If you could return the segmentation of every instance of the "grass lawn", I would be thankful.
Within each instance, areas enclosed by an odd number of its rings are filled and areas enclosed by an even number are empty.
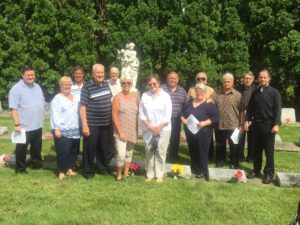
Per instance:
[[[104,176],[98,175],[92,180],[87,181],[81,175],[74,177],[69,177],[62,182],[58,180],[53,166],[55,162],[55,154],[52,140],[43,140],[43,157],[46,162],[44,170],[35,171],[29,169],[29,175],[16,175],[13,169],[8,167],[0,168],[0,224],[10,225],[19,224],[47,224],[51,225],[60,224],[177,224],[231,225],[240,224],[251,225],[288,224],[295,212],[297,204],[300,199],[300,188],[282,188],[270,185],[254,184],[235,184],[210,181],[210,182],[190,180],[174,180],[168,177],[163,184],[145,183],[143,176],[136,176],[116,183],[113,176]],[[290,152],[275,152],[275,161],[276,171],[295,172],[300,173],[300,153]],[[13,152],[14,147],[9,140],[0,139],[0,154]],[[180,150],[181,164],[189,164],[187,146],[183,143]],[[144,145],[139,142],[134,153],[134,159],[144,160]],[[249,172],[252,166],[247,163],[241,163],[244,169]],[[0,116],[0,126],[7,121]],[[294,137],[299,134],[294,132]]]

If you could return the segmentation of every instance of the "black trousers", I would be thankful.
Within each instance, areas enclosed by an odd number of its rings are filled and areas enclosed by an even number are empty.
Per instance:
[[[73,139],[62,136],[59,138],[54,138],[55,147],[57,155],[57,168],[58,172],[64,172],[75,167],[75,165],[77,157],[77,153],[78,147],[80,143],[80,139]]]
[[[112,135],[111,130],[110,132],[109,126],[101,127],[91,127],[93,126],[89,127],[90,133],[89,137],[84,136],[83,141],[83,164],[84,176],[95,175],[94,160],[95,156],[96,158],[96,164],[98,172],[107,172],[108,170],[108,166],[110,159],[110,142],[111,138],[110,135]]]
[[[266,162],[266,164],[264,168],[264,174],[273,177],[274,175],[274,152],[275,134],[270,132],[273,126],[273,123],[269,121],[264,121],[266,122],[255,122],[252,124],[253,128],[253,134],[254,156],[254,160],[253,164],[255,173],[258,174],[260,173],[262,166],[262,156],[263,150],[265,150]]]
[[[249,160],[253,160],[253,130],[251,125],[248,132],[242,132],[244,133],[240,134],[240,137],[238,145],[238,155],[239,159],[244,159],[245,157],[244,151],[245,145],[245,141],[247,135],[247,139],[248,147],[247,145],[248,152],[247,150],[247,155],[246,159]]]
[[[170,139],[168,149],[167,151],[168,153],[167,161],[171,163],[178,163],[178,153],[180,140],[181,122],[181,117],[179,114],[179,116],[171,118],[171,125],[172,127]]]
[[[185,130],[186,136],[189,150],[191,159],[191,170],[193,174],[199,175],[201,174],[208,175],[208,153],[210,145],[212,133],[212,128],[206,127],[207,128],[202,128],[196,135],[192,134],[186,127]]]
[[[238,144],[234,144],[231,139],[231,136],[234,131],[235,130],[217,130],[215,131],[216,139],[216,163],[222,163],[226,162],[226,140],[228,141],[230,150],[230,164],[237,166],[238,164],[237,145]]]
[[[33,169],[37,169],[42,168],[42,158],[41,154],[42,144],[42,128],[35,130],[26,132],[26,144],[16,144],[15,152],[16,156],[16,166],[15,168],[16,172],[22,172],[26,170],[26,154],[29,143],[30,145],[30,151],[32,167]]]
[[[214,143],[213,136],[213,132],[212,130],[212,134],[209,150],[208,157],[210,162],[213,162],[214,160]]]

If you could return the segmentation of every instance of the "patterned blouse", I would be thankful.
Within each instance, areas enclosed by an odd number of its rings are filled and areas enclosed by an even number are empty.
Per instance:
[[[130,142],[135,143],[137,142],[137,124],[138,104],[138,96],[135,94],[131,94],[131,96],[129,100],[125,99],[122,93],[116,94],[119,98],[119,104],[118,117],[121,129],[126,133],[127,140]],[[115,127],[114,132],[114,137],[118,139],[117,131]]]

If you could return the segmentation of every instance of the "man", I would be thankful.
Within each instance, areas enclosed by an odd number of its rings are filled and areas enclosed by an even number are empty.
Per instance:
[[[230,159],[229,168],[233,169],[238,168],[239,164],[237,153],[237,144],[234,144],[231,137],[235,129],[238,128],[241,132],[243,128],[244,116],[244,108],[242,108],[242,96],[238,91],[233,88],[234,80],[234,76],[230,73],[225,73],[222,78],[223,90],[218,94],[214,94],[212,97],[218,109],[220,118],[218,127],[215,132],[216,138],[216,166],[218,167],[223,166],[226,160],[226,140],[228,141],[230,149]]]
[[[104,80],[105,69],[102,64],[95,64],[93,67],[93,76],[91,80],[85,83],[81,91],[80,110],[80,115],[82,123],[83,141],[83,164],[84,176],[88,179],[94,178],[95,172],[93,165],[95,155],[98,172],[104,175],[108,175],[109,153],[109,140],[112,139],[110,130],[111,124],[111,108],[112,110],[111,100],[112,94],[110,90],[108,82]]]
[[[173,71],[168,73],[167,78],[167,84],[165,84],[161,86],[163,90],[167,92],[170,96],[172,104],[172,108],[171,127],[172,127],[170,139],[168,148],[167,153],[168,151],[168,156],[167,161],[171,163],[178,163],[178,151],[180,139],[181,123],[181,114],[184,103],[187,101],[187,95],[184,89],[178,84],[179,82],[179,77],[177,73]]]
[[[32,169],[42,169],[42,159],[41,155],[42,143],[42,129],[44,122],[44,107],[45,103],[43,93],[39,85],[35,81],[35,70],[29,66],[25,66],[22,71],[22,79],[18,83],[13,86],[9,92],[9,106],[14,124],[15,131],[19,133],[24,129],[26,136],[26,143],[22,144],[20,143],[16,144],[15,152],[16,156],[16,165],[15,169],[16,173],[27,173],[26,168],[26,153],[28,145],[30,144],[30,153],[31,157]]]
[[[259,176],[262,166],[262,153],[265,149],[266,160],[266,164],[264,170],[264,176],[262,180],[263,183],[267,184],[271,183],[274,175],[274,150],[275,134],[279,131],[279,127],[281,124],[281,115],[282,101],[281,96],[278,90],[274,88],[269,85],[271,78],[267,70],[262,70],[259,74],[258,80],[259,82],[259,88],[253,92],[248,105],[247,110],[245,128],[246,132],[249,130],[250,122],[252,122],[253,136],[254,160],[253,165],[254,169],[248,176],[249,179]]]
[[[243,108],[247,108],[250,98],[253,92],[253,91],[257,89],[257,86],[253,84],[254,78],[254,74],[250,71],[244,73],[243,78],[243,84],[240,90],[241,94],[242,94],[243,104],[244,104]],[[246,134],[247,134],[248,150],[247,156],[246,159],[248,162],[253,162],[253,157],[252,138],[252,129],[248,129],[250,131],[241,133],[238,145],[238,156],[240,161],[244,161],[245,159],[244,153],[245,141]]]
[[[206,73],[202,71],[201,71],[197,73],[196,78],[196,83],[201,83],[205,84],[207,88],[206,97],[207,99],[211,97],[215,92],[214,89],[207,85],[207,81],[208,79]],[[212,136],[208,156],[209,161],[213,161],[214,155],[214,145],[213,134]],[[188,92],[188,96],[193,99],[195,98],[195,87],[191,87]]]
[[[73,79],[74,77],[73,83],[71,89],[71,91],[74,97],[77,102],[80,102],[81,89],[82,89],[84,82],[84,69],[80,66],[76,66],[73,70]]]
[[[109,76],[110,74],[110,79],[108,80],[109,86],[113,96],[114,96],[120,92],[122,90],[120,81],[119,76],[119,69],[117,67],[113,67],[110,69]]]

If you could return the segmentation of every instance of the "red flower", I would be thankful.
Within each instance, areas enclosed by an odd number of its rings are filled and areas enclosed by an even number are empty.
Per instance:
[[[10,159],[8,155],[4,155],[2,159],[3,159],[5,165],[7,165],[8,164]]]
[[[52,133],[46,133],[45,135],[45,139],[48,140],[54,139],[52,138],[54,137]]]
[[[291,118],[286,118],[285,121],[286,125],[287,124],[291,122]]]
[[[238,182],[239,181],[242,179],[243,175],[242,171],[238,170],[237,170],[234,175]]]
[[[131,171],[136,171],[141,168],[141,165],[137,163],[132,163],[129,165],[129,169],[133,170]]]

